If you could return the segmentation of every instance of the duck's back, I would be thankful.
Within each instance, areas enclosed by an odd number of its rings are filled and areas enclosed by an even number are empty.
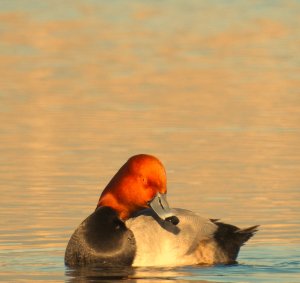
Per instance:
[[[173,209],[174,214],[181,220],[177,226],[165,221],[159,220],[151,210],[148,209],[143,211],[137,217],[126,220],[126,225],[134,234],[137,249],[133,264],[135,266],[163,266],[185,265],[200,264],[231,263],[235,261],[241,245],[251,237],[255,231],[256,227],[252,227],[248,229],[242,230],[232,225],[225,224],[212,220],[204,218],[190,211],[182,209]]]

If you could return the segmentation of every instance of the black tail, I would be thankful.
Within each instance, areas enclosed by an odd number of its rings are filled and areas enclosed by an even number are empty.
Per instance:
[[[235,232],[240,236],[238,236],[240,240],[241,244],[242,245],[248,241],[258,230],[259,225],[255,225],[244,229],[237,229],[239,230]]]
[[[214,235],[215,240],[225,253],[228,258],[230,263],[234,263],[236,259],[241,246],[245,244],[258,230],[258,225],[243,229],[239,229],[239,228],[233,225],[227,224],[221,222],[217,222],[217,220],[212,220],[218,227]]]

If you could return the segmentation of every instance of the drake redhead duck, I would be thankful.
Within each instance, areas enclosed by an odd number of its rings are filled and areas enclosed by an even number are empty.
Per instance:
[[[228,264],[235,263],[241,246],[254,235],[258,226],[253,226],[245,229],[241,229],[233,225],[223,223],[216,220],[204,218],[191,211],[177,208],[171,209],[168,204],[166,197],[167,189],[167,180],[164,166],[155,156],[140,154],[132,157],[121,167],[102,192],[95,211],[82,222],[72,235],[68,243],[65,254],[65,264],[70,267],[87,266],[171,266],[205,264]]]

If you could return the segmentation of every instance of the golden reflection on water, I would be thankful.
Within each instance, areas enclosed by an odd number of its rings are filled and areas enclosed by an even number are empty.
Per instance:
[[[46,1],[40,7],[4,4],[0,13],[1,28],[0,61],[0,100],[0,181],[1,199],[0,258],[11,263],[13,253],[21,254],[20,261],[26,262],[26,253],[37,253],[41,249],[46,253],[52,265],[61,264],[65,245],[72,231],[94,208],[100,192],[115,172],[130,155],[143,152],[157,155],[166,166],[169,180],[169,202],[175,206],[191,209],[209,217],[220,218],[242,226],[262,224],[261,230],[249,245],[269,244],[276,245],[299,243],[300,181],[299,161],[300,81],[299,76],[300,24],[298,14],[300,8],[298,2],[293,2],[254,8],[247,3],[231,4],[231,8],[200,2],[171,5],[166,8],[166,3],[133,3],[125,7],[121,4],[87,3],[60,4],[61,11],[48,11]]]

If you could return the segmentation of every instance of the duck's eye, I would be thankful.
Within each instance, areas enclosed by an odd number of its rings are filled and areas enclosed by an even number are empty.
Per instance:
[[[141,179],[144,184],[147,184],[147,180],[146,177],[141,176]]]

